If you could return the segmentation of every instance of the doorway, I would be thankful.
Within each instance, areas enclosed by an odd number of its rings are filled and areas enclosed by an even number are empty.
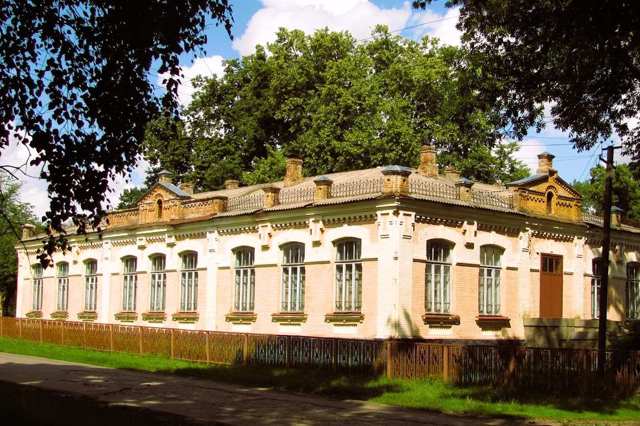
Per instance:
[[[543,254],[541,256],[540,281],[540,318],[562,318],[563,306],[563,267],[562,256]]]

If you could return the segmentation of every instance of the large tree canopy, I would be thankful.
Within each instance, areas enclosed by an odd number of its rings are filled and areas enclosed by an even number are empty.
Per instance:
[[[66,248],[63,223],[71,218],[82,232],[86,224],[97,226],[103,213],[105,195],[113,178],[131,171],[140,153],[146,123],[160,111],[176,112],[180,55],[193,52],[201,53],[206,40],[204,30],[209,21],[223,24],[229,32],[232,25],[228,0],[146,1],[55,0],[32,1],[3,0],[0,6],[0,150],[13,139],[31,148],[31,165],[43,166],[41,175],[49,185],[50,210],[43,219],[49,226],[50,236],[45,246],[45,255],[57,247]],[[166,74],[164,95],[155,96],[155,73]],[[15,165],[3,163],[0,158],[0,168],[15,175]]]
[[[309,36],[300,31],[279,30],[276,41],[266,47],[258,46],[255,54],[228,61],[223,78],[200,79],[196,84],[198,88],[184,115],[185,125],[162,118],[148,125],[145,145],[148,158],[173,172],[178,179],[192,179],[200,189],[219,187],[227,177],[241,178],[248,184],[278,179],[282,176],[285,155],[304,157],[305,173],[311,175],[391,164],[417,165],[419,146],[427,139],[433,139],[441,153],[440,162],[458,167],[465,176],[485,181],[517,179],[528,173],[525,166],[511,158],[515,145],[497,143],[504,135],[518,137],[526,126],[503,119],[497,101],[476,90],[480,79],[496,84],[478,68],[468,61],[468,54],[459,48],[440,46],[430,37],[417,42],[391,34],[385,27],[378,27],[368,42],[357,42],[349,33],[321,30]]]
[[[640,2],[631,0],[576,1],[572,0],[512,0],[508,1],[448,0],[447,6],[461,6],[459,27],[463,32],[463,44],[474,53],[474,60],[502,84],[493,87],[496,95],[504,100],[506,116],[525,115],[546,103],[550,103],[554,126],[570,132],[572,141],[578,149],[588,149],[598,141],[615,133],[622,139],[627,154],[632,155],[636,164],[640,159],[640,126],[637,121],[640,107]],[[433,0],[414,1],[414,6],[423,8]]]
[[[9,307],[8,303],[12,298],[15,293],[17,281],[17,258],[15,248],[20,236],[20,226],[27,223],[36,224],[36,221],[32,213],[31,206],[18,200],[19,185],[16,181],[9,178],[8,175],[0,171],[0,316],[8,311]]]

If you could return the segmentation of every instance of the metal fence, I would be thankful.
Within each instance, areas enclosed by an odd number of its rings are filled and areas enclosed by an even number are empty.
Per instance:
[[[540,391],[563,391],[579,389],[603,390],[603,380],[597,376],[597,352],[592,350],[529,348],[509,343],[481,345],[448,344],[414,340],[374,340],[185,330],[125,325],[14,318],[0,318],[0,336],[106,351],[145,354],[190,361],[234,365],[322,368],[338,371],[384,374],[391,378],[407,378],[412,379],[439,378],[459,385],[500,385],[519,386]],[[620,393],[634,392],[640,384],[640,352],[608,353],[607,380],[608,387]]]

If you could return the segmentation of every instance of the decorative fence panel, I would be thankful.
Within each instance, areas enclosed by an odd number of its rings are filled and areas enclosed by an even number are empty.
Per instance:
[[[593,350],[529,348],[514,344],[470,345],[434,343],[412,340],[374,340],[217,332],[134,326],[0,317],[0,336],[108,351],[137,353],[198,362],[220,363],[230,365],[249,365],[289,367],[321,368],[351,372],[386,373],[388,377],[413,379],[440,378],[461,385],[506,385],[553,392],[562,390],[589,389],[597,392],[602,390],[602,381],[597,375],[597,352]],[[640,385],[640,352],[608,353],[606,384],[617,392],[634,392]]]

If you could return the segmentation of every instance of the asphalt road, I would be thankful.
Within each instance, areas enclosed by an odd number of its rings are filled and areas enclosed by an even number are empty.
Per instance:
[[[270,424],[287,425],[367,424],[402,425],[407,424],[430,425],[522,425],[533,423],[523,420],[458,416],[392,407],[360,401],[339,401],[313,396],[288,393],[265,389],[224,384],[195,378],[120,370],[20,355],[0,353],[0,381],[18,388],[37,391],[41,400],[43,395],[68,396],[62,401],[68,406],[74,397],[99,404],[105,414],[132,407],[138,416],[145,415],[152,417],[163,415],[163,424],[195,424],[266,425]],[[28,413],[32,405],[39,405],[33,410],[46,410],[47,404],[20,396],[21,410]],[[49,402],[49,407],[57,407],[56,402]],[[70,416],[67,423],[74,424]],[[65,409],[66,414],[74,410]]]

